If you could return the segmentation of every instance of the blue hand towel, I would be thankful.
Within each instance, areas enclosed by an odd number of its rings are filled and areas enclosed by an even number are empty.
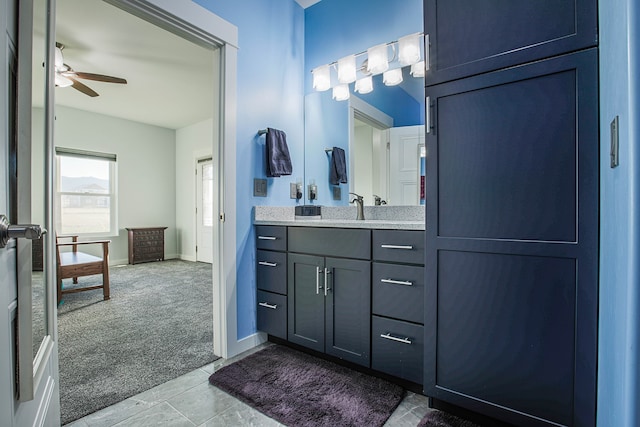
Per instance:
[[[278,177],[284,175],[292,175],[292,165],[286,140],[286,136],[285,132],[276,129],[268,128],[266,136],[266,165],[267,177]]]
[[[347,183],[347,173],[345,155],[345,151],[342,149],[337,147],[333,147],[332,152],[330,170],[330,175],[329,180],[332,185],[338,185],[341,183]]]

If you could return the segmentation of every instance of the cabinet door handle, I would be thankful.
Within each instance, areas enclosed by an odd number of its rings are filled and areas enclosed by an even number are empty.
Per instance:
[[[432,127],[431,122],[431,111],[430,96],[427,96],[425,101],[426,113],[426,118],[425,128],[427,134],[430,134],[431,132]]]
[[[272,304],[274,305],[264,302],[260,302],[259,305],[260,306],[271,309],[277,309],[277,304]]]
[[[402,338],[396,337],[392,335],[391,336],[391,332],[386,334],[381,334],[380,337],[386,339],[411,345],[412,341],[408,337]]]
[[[324,296],[326,297],[329,289],[328,284],[328,277],[331,273],[331,271],[327,268],[325,266],[324,273]]]
[[[409,286],[413,286],[413,282],[409,281],[403,281],[391,279],[381,279],[380,281],[383,283],[393,284]]]
[[[259,265],[271,267],[275,267],[279,264],[270,262],[264,261],[259,261]]]
[[[425,46],[425,69],[427,72],[430,68],[430,41],[429,34],[425,34],[424,44]]]
[[[322,272],[320,267],[316,266],[316,294],[319,295],[321,286],[320,285],[320,275]]]
[[[389,249],[393,249],[412,250],[414,246],[410,245],[395,245],[385,244],[381,244],[381,248]]]
[[[272,240],[272,241],[277,239],[276,237],[270,236],[258,236],[258,240]]]

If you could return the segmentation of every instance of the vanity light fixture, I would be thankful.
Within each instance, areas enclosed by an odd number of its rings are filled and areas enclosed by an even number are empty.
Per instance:
[[[398,60],[402,66],[407,66],[412,65],[420,61],[420,33],[416,33],[409,35],[405,36],[398,39]]]
[[[355,55],[350,55],[339,60],[337,65],[338,81],[343,84],[347,84],[356,81],[356,59]]]
[[[383,74],[383,83],[387,86],[394,86],[399,84],[403,81],[402,68],[396,68],[391,70],[385,71]]]
[[[349,88],[347,84],[341,84],[341,85],[334,86],[332,95],[333,99],[339,101],[343,101],[349,99],[350,95]]]
[[[412,76],[417,78],[426,76],[425,75],[425,61],[420,61],[416,63],[411,65],[410,73]]]
[[[388,49],[388,44],[382,44],[370,48],[367,50],[368,62],[367,67],[367,71],[372,74],[379,74],[385,71],[389,68]]]
[[[367,76],[360,79],[356,80],[355,87],[355,91],[361,94],[364,94],[369,93],[373,91],[373,81],[372,76]]]
[[[313,88],[318,91],[324,91],[328,90],[331,86],[330,69],[330,65],[323,65],[312,70],[313,78]]]
[[[313,69],[313,89],[317,91],[325,91],[333,87],[333,100],[349,100],[349,84],[355,81],[355,91],[361,94],[366,94],[373,90],[372,75],[383,74],[384,85],[391,86],[400,84],[403,80],[402,67],[412,67],[410,72],[413,77],[424,77],[427,63],[421,59],[421,51],[424,41],[423,33],[414,33],[400,38],[396,41],[381,44],[371,47],[365,51],[347,56],[329,64],[323,65]],[[337,72],[337,78],[332,76],[331,67]]]

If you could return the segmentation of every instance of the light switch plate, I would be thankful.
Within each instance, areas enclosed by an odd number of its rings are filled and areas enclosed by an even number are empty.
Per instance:
[[[611,140],[610,145],[610,167],[613,168],[617,167],[619,164],[619,116],[616,116],[613,120],[610,125]]]
[[[341,200],[341,187],[337,186],[333,187],[333,200]]]
[[[264,179],[255,178],[254,181],[254,196],[257,197],[266,197],[267,195],[267,181],[268,180]]]
[[[297,184],[295,183],[290,183],[290,198],[292,199],[296,199],[297,194]]]

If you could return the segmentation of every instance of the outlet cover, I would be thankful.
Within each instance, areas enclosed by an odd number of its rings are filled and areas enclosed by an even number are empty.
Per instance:
[[[264,179],[255,178],[254,181],[254,190],[253,195],[256,197],[266,197],[267,195],[267,181],[268,180]]]
[[[333,200],[341,200],[341,187],[337,186],[333,187]]]

